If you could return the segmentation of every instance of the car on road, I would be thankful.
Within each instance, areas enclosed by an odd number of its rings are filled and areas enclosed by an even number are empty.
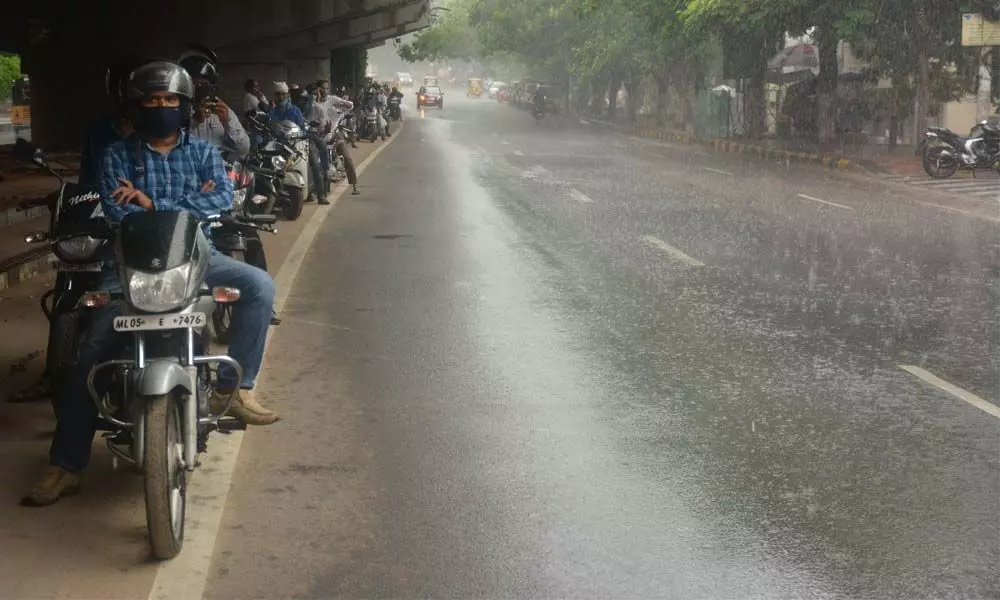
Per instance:
[[[443,110],[443,96],[444,94],[440,87],[436,86],[424,86],[417,94],[418,100],[417,104],[418,108],[423,107],[428,107],[433,106]]]
[[[398,72],[397,75],[397,80],[401,86],[409,87],[413,87],[413,78],[411,74],[406,72]]]
[[[488,94],[489,98],[494,99],[497,97],[497,93],[502,89],[506,88],[508,84],[502,81],[492,81],[488,86]]]

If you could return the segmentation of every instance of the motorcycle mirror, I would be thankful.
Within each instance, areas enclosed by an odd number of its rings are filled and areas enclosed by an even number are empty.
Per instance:
[[[18,160],[24,162],[30,162],[45,168],[46,164],[43,152],[26,139],[22,138],[17,138],[13,151],[14,157]]]

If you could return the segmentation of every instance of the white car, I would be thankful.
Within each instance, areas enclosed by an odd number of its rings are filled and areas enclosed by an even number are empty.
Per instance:
[[[399,72],[401,73],[397,73],[397,80],[400,85],[409,87],[413,85],[413,79],[410,73]]]
[[[495,98],[498,91],[508,85],[507,83],[500,81],[494,81],[490,83],[488,90],[488,96],[491,98]]]

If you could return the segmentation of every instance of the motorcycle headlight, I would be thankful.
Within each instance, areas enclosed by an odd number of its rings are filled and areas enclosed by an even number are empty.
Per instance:
[[[188,263],[176,268],[157,273],[149,273],[138,271],[126,270],[127,280],[127,288],[130,304],[140,311],[149,312],[165,312],[182,307],[188,299],[189,291],[189,282],[192,265]]]
[[[280,155],[274,155],[271,158],[272,169],[279,171],[284,170],[287,164],[286,158]]]
[[[85,261],[95,257],[98,251],[103,245],[105,240],[88,236],[81,236],[58,242],[56,245],[56,254],[63,260],[72,262]]]

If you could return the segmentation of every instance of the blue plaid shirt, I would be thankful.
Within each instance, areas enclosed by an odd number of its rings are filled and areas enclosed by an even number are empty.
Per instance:
[[[119,222],[128,214],[146,210],[134,203],[117,205],[111,194],[120,186],[119,178],[126,179],[152,199],[156,211],[187,211],[202,220],[232,207],[233,187],[225,169],[219,150],[208,142],[187,136],[183,131],[178,144],[166,154],[156,152],[143,143],[139,143],[139,155],[145,170],[143,177],[138,175],[136,165],[138,137],[132,136],[113,144],[105,151],[99,185],[104,212],[110,222]],[[105,260],[105,281],[114,271],[113,255]],[[200,192],[202,185],[210,180],[215,182],[215,189],[210,192]],[[207,225],[205,231],[211,243]]]

